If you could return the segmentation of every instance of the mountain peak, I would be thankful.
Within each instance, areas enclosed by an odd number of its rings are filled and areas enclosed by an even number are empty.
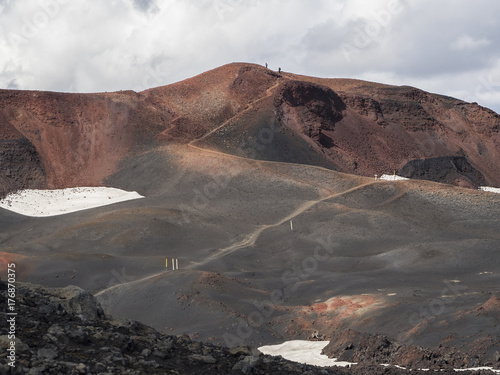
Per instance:
[[[174,143],[198,145],[243,157],[248,144],[267,133],[274,139],[268,144],[254,146],[251,153],[258,159],[312,164],[348,173],[370,176],[396,171],[413,162],[412,169],[429,164],[412,161],[425,159],[462,157],[475,172],[466,176],[451,163],[443,163],[444,175],[457,175],[452,179],[416,170],[418,176],[463,186],[476,187],[480,184],[500,187],[500,134],[500,115],[479,106],[405,86],[393,86],[351,79],[325,79],[273,71],[257,64],[231,63],[174,84],[149,89],[139,94],[128,92],[93,94],[74,94],[4,90],[0,91],[0,137],[4,142],[0,175],[5,191],[24,186],[66,187],[76,185],[100,185],[107,177],[116,172],[120,161],[130,155],[165,144]],[[19,173],[27,173],[18,163],[27,164],[29,178],[21,183]],[[13,161],[13,153],[20,155],[21,159]],[[270,128],[282,130],[269,133]]]

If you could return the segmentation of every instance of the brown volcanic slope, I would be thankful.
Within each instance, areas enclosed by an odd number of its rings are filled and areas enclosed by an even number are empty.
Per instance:
[[[104,184],[144,194],[147,198],[55,217],[31,218],[0,209],[0,264],[16,260],[19,279],[51,286],[77,285],[94,292],[110,314],[120,317],[134,318],[173,333],[190,333],[204,340],[254,346],[315,335],[315,330],[331,338],[358,341],[342,347],[330,347],[329,354],[358,359],[387,340],[376,335],[389,336],[385,361],[423,365],[407,357],[422,353],[414,345],[433,351],[427,364],[465,366],[484,364],[500,367],[497,351],[499,338],[498,303],[500,272],[500,195],[417,180],[392,183],[330,170],[372,175],[402,168],[412,159],[428,158],[405,168],[421,178],[432,177],[472,187],[480,181],[498,187],[499,116],[484,108],[411,88],[387,86],[353,80],[325,80],[275,73],[256,65],[231,64],[176,84],[136,93],[68,94],[0,90],[0,179],[4,191],[26,186],[57,187]],[[179,257],[180,271],[165,272],[165,258]],[[419,165],[440,170],[426,174]],[[341,336],[347,327],[356,333]],[[401,342],[406,350],[397,354]]]
[[[485,108],[451,98],[432,94],[410,87],[398,87],[347,79],[320,79],[284,73],[280,75],[257,65],[239,63],[226,65],[182,82],[137,93],[125,92],[94,94],[64,94],[60,93],[0,90],[0,193],[23,187],[63,187],[79,185],[101,185],[106,178],[117,170],[118,163],[125,158],[163,144],[191,142],[192,146],[206,147],[237,155],[259,159],[319,165],[344,172],[368,176],[399,170],[412,160],[441,157],[438,163],[417,163],[401,171],[412,177],[436,180],[469,187],[485,184],[500,187],[500,116]]]
[[[500,116],[488,109],[451,98],[432,94],[410,87],[396,87],[354,80],[338,79],[316,79],[284,73],[270,96],[255,100],[248,111],[232,119],[219,129],[197,144],[244,156],[254,156],[260,159],[318,164],[345,172],[370,176],[401,169],[411,160],[428,158],[449,157],[450,161],[439,166],[452,173],[459,170],[451,157],[463,157],[481,177],[475,180],[460,173],[448,183],[471,187],[483,182],[481,173],[488,185],[500,186]],[[239,74],[262,74],[266,71],[258,67],[242,67]]]

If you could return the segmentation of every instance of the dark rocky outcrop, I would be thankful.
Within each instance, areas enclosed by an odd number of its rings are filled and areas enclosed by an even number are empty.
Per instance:
[[[0,199],[4,197],[7,193],[22,189],[33,188],[42,188],[46,186],[46,180],[44,171],[41,162],[40,157],[35,148],[25,137],[20,139],[0,140]]]
[[[485,347],[474,343],[463,350],[447,345],[445,341],[437,347],[432,349],[404,343],[380,334],[371,334],[348,329],[335,331],[332,335],[329,345],[324,348],[323,353],[330,357],[345,361],[366,363],[367,362],[394,364],[410,369],[428,369],[441,371],[443,369],[466,368],[481,367],[480,363],[488,362],[490,366],[500,367],[500,363],[497,352],[492,356]]]
[[[430,158],[414,160],[410,161],[398,171],[398,175],[409,178],[413,178],[434,181],[439,181],[445,183],[466,187],[475,188],[486,185],[486,181],[483,174],[471,165],[466,157],[458,156],[444,156],[442,157]]]

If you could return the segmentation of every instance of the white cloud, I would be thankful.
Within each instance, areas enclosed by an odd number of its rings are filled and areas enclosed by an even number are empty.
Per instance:
[[[140,90],[177,81],[229,62],[244,61],[264,64],[268,62],[271,67],[313,76],[362,78],[375,80],[390,79],[394,82],[411,85],[445,94],[474,92],[482,77],[493,76],[500,57],[500,24],[497,15],[500,11],[500,3],[493,0],[479,0],[473,3],[463,0],[443,0],[438,3],[430,0],[312,0],[308,2],[301,0],[189,0],[119,0],[103,2],[95,0],[36,0],[12,1],[0,0],[0,87],[16,86],[22,89],[34,89],[83,92],[128,89]],[[499,87],[493,86],[477,100],[500,111]]]
[[[468,35],[462,35],[455,40],[451,45],[451,49],[459,51],[467,50],[471,50],[483,47],[488,47],[491,43],[491,41],[485,38],[475,38]]]

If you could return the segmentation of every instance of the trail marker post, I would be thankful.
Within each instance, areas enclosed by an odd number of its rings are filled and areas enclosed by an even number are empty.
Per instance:
[[[173,258],[171,259],[172,263],[172,270],[178,270],[179,268],[178,262],[178,258]],[[165,263],[167,271],[168,269],[168,258],[166,258],[166,263]]]

